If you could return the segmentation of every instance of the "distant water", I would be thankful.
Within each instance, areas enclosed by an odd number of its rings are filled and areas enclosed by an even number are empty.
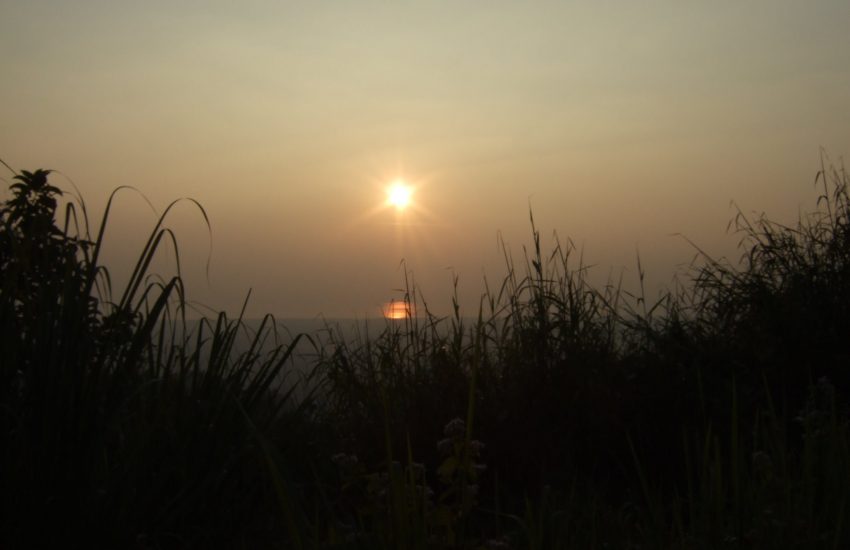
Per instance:
[[[381,318],[364,319],[344,318],[284,318],[275,320],[275,331],[269,331],[271,321],[267,321],[264,331],[265,337],[259,350],[261,354],[271,352],[278,346],[288,347],[298,338],[287,365],[283,371],[284,387],[297,382],[304,390],[310,386],[304,382],[306,375],[313,372],[318,363],[321,350],[330,351],[326,348],[330,342],[341,342],[352,343],[366,336],[375,337],[388,327],[405,321],[393,321]],[[263,323],[262,319],[245,319],[234,343],[233,355],[237,356],[249,349]],[[193,334],[197,334],[200,320],[188,321],[188,329]],[[204,328],[205,335],[209,333],[209,328]],[[210,323],[214,325],[216,320],[211,318]]]
[[[260,354],[271,352],[278,346],[288,347],[295,339],[299,338],[283,371],[283,386],[287,387],[298,382],[300,390],[308,390],[316,380],[307,383],[306,376],[314,371],[318,364],[323,349],[326,354],[330,352],[329,344],[343,342],[355,345],[367,338],[376,338],[389,327],[403,327],[407,321],[381,318],[360,319],[350,318],[284,318],[275,320],[275,332],[269,331],[271,321],[267,321],[264,333],[266,337],[260,350]],[[235,357],[248,350],[262,325],[262,319],[243,319],[243,325],[236,338],[232,352]],[[200,321],[196,320],[188,322],[188,330],[196,335]],[[437,331],[444,332],[451,323],[442,323]],[[469,327],[475,320],[470,318],[463,321]],[[205,334],[209,334],[209,329],[205,329]],[[214,325],[215,319],[209,321]]]
[[[269,352],[278,346],[288,346],[297,338],[300,338],[293,351],[293,359],[298,366],[305,368],[316,362],[318,355],[318,349],[330,341],[332,332],[334,341],[352,341],[368,327],[370,333],[378,334],[388,323],[383,319],[372,319],[368,320],[349,318],[324,319],[320,318],[285,318],[266,321],[264,327],[262,319],[245,319],[235,341],[233,351],[236,355],[247,350],[255,339],[259,330],[263,328],[265,337],[260,352]],[[198,330],[199,320],[189,322],[189,330],[193,333]],[[215,320],[209,322],[214,326]]]

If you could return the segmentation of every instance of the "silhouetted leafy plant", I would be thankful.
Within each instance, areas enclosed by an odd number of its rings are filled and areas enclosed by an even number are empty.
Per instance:
[[[17,328],[16,332],[23,340],[45,338],[47,334],[35,335],[33,323],[37,317],[42,324],[44,316],[58,314],[58,308],[71,306],[83,309],[74,313],[90,322],[94,319],[96,302],[89,297],[80,295],[85,292],[87,271],[84,255],[91,243],[70,235],[56,226],[55,217],[60,190],[46,182],[50,170],[37,170],[33,172],[23,171],[15,177],[11,189],[13,197],[0,208],[0,272],[3,283],[4,314],[12,314]],[[73,207],[69,205],[68,215],[73,214]]]

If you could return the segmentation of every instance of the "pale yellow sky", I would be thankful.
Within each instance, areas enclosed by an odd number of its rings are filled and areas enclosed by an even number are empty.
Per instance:
[[[746,211],[762,210],[785,222],[815,203],[812,183],[821,146],[837,158],[850,152],[850,3],[845,0],[704,2],[474,2],[452,1],[222,2],[0,1],[0,157],[18,169],[53,168],[75,180],[93,214],[100,212],[111,189],[124,184],[136,186],[161,210],[172,199],[189,195],[205,205],[212,222],[212,259],[209,283],[203,273],[210,242],[201,218],[187,203],[176,209],[170,223],[178,233],[190,297],[216,308],[237,310],[249,287],[253,289],[251,316],[269,312],[282,316],[377,316],[403,280],[398,262],[404,258],[435,310],[449,309],[452,272],[459,274],[462,300],[472,315],[484,274],[496,281],[505,272],[495,238],[499,230],[518,256],[529,241],[528,202],[547,243],[553,230],[581,245],[600,282],[613,270],[634,279],[637,248],[655,286],[670,280],[677,265],[688,262],[694,253],[675,233],[681,232],[717,255],[734,254],[735,239],[725,234],[733,199]],[[109,238],[109,263],[119,280],[155,218],[142,198],[127,193],[118,201]],[[383,206],[385,186],[401,175],[415,185],[414,205],[401,216]]]

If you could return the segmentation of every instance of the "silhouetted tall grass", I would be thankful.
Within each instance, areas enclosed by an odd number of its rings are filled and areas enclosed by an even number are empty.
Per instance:
[[[507,275],[497,288],[487,287],[476,322],[466,323],[459,313],[445,320],[430,316],[389,325],[384,332],[357,342],[330,342],[324,362],[330,386],[331,415],[340,428],[340,446],[373,464],[380,461],[379,449],[362,443],[378,442],[385,431],[400,450],[411,433],[413,454],[434,469],[439,465],[440,426],[466,410],[473,365],[477,365],[474,397],[475,437],[485,442],[487,470],[481,484],[480,534],[507,527],[502,511],[527,512],[513,521],[530,547],[596,547],[606,541],[621,547],[642,543],[657,547],[776,546],[832,547],[846,540],[848,478],[847,423],[850,318],[847,174],[823,168],[815,180],[820,189],[816,210],[792,227],[738,214],[734,227],[741,238],[742,262],[715,260],[703,252],[690,274],[690,283],[649,304],[645,296],[629,296],[615,283],[598,290],[587,283],[585,269],[572,247],[555,241],[552,253],[544,253],[532,219],[533,245],[518,267],[506,250]],[[821,424],[816,445],[806,420],[813,409]],[[812,397],[830,387],[835,401]]]
[[[82,204],[67,203],[63,227],[55,225],[59,190],[47,183],[48,170],[15,174],[11,197],[0,211],[0,268],[2,272],[0,303],[2,434],[0,473],[4,514],[1,529],[4,548],[41,546],[181,547],[212,543],[237,546],[243,539],[275,540],[283,535],[268,526],[279,515],[279,502],[292,497],[288,482],[279,484],[277,496],[270,479],[287,479],[279,469],[302,450],[275,435],[286,429],[296,438],[306,417],[285,393],[276,392],[292,347],[277,346],[265,353],[261,342],[270,336],[274,320],[266,320],[248,349],[234,350],[234,340],[243,323],[221,316],[201,323],[193,333],[186,329],[184,291],[179,274],[166,280],[149,277],[148,267],[163,240],[175,238],[159,219],[142,251],[127,285],[114,300],[108,270],[98,263],[113,197],[107,207],[96,238],[91,238]]]
[[[716,260],[701,251],[686,283],[654,301],[625,293],[617,282],[594,289],[572,243],[555,240],[548,253],[532,220],[532,244],[516,262],[505,245],[506,275],[496,286],[487,281],[476,317],[465,317],[455,298],[452,316],[435,317],[410,278],[405,298],[421,316],[364,327],[354,339],[330,329],[320,338],[311,394],[302,400],[280,383],[293,347],[265,344],[276,336],[269,317],[246,348],[234,346],[243,324],[220,315],[188,330],[181,279],[150,279],[146,270],[161,241],[175,237],[158,223],[121,298],[113,302],[107,271],[97,262],[106,216],[95,239],[75,226],[76,207],[68,207],[64,229],[55,227],[56,189],[47,185],[47,172],[22,172],[2,213],[1,381],[3,441],[0,470],[6,509],[2,529],[11,548],[45,541],[72,546],[97,541],[119,546],[176,547],[180,546],[354,548],[841,548],[848,544],[850,477],[850,373],[850,204],[847,173],[823,166],[815,179],[819,197],[813,213],[788,226],[739,214],[733,227],[741,237],[742,261]]]

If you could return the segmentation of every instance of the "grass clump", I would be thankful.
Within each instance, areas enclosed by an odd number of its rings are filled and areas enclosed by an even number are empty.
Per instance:
[[[163,281],[148,277],[147,269],[162,240],[175,238],[159,219],[119,300],[112,300],[109,272],[98,261],[112,198],[95,239],[90,236],[83,203],[66,203],[63,227],[56,220],[61,191],[47,182],[49,170],[15,173],[11,197],[0,209],[0,335],[3,352],[0,362],[0,480],[4,513],[0,521],[4,547],[104,545],[111,547],[192,547],[211,543],[236,546],[247,540],[285,540],[290,536],[279,516],[282,504],[295,497],[282,470],[288,459],[297,462],[298,448],[274,435],[286,430],[298,435],[307,414],[279,387],[292,347],[278,346],[264,352],[262,340],[270,338],[273,323],[265,322],[247,349],[234,349],[234,341],[243,324],[222,314],[191,329],[185,319],[186,303],[180,274]]]
[[[844,170],[822,169],[815,180],[820,189],[817,209],[791,227],[738,214],[734,227],[741,236],[742,261],[736,264],[701,253],[687,284],[653,301],[621,291],[618,283],[597,290],[587,283],[586,269],[572,247],[555,241],[552,253],[544,253],[532,219],[533,248],[526,252],[519,270],[506,250],[507,274],[498,288],[488,287],[476,320],[459,314],[441,319],[430,314],[390,325],[381,334],[353,342],[331,341],[325,358],[331,407],[343,447],[377,463],[381,456],[366,444],[388,436],[400,452],[408,434],[413,434],[413,452],[431,472],[439,472],[440,456],[435,446],[442,423],[473,406],[475,437],[487,442],[481,493],[466,548],[498,539],[522,548],[657,547],[841,547],[846,541],[848,478],[848,332],[850,325],[850,261],[848,179]],[[406,300],[425,302],[410,286]],[[825,392],[834,396],[832,401],[817,397]]]
[[[422,314],[347,338],[332,329],[315,341],[318,357],[305,398],[283,381],[296,341],[280,346],[270,316],[248,339],[245,323],[222,314],[194,325],[187,324],[185,294],[179,273],[166,280],[149,277],[148,267],[162,240],[177,241],[159,219],[124,291],[113,301],[108,271],[97,262],[111,201],[96,238],[89,235],[84,208],[68,204],[61,229],[55,220],[60,190],[47,184],[48,171],[16,173],[11,197],[0,210],[0,331],[4,352],[0,364],[0,476],[6,514],[0,520],[6,548],[48,543],[149,547],[444,548],[843,548],[850,542],[850,370],[850,199],[846,172],[822,167],[816,178],[819,198],[814,212],[790,226],[739,214],[734,222],[743,255],[740,263],[716,260],[701,250],[685,284],[653,301],[624,292],[619,283],[595,289],[573,244],[556,240],[547,253],[532,219],[532,245],[516,263],[505,245],[506,274],[497,286],[488,284],[475,317],[464,317],[455,298],[452,316],[436,317],[409,278],[404,301]]]

